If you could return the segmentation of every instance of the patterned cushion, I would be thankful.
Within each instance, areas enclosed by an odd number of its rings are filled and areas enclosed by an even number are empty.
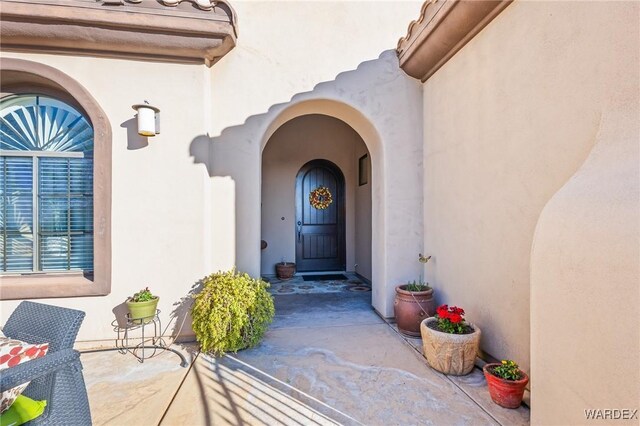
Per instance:
[[[48,350],[48,343],[38,344],[31,344],[6,337],[0,331],[0,370],[13,367],[29,360],[44,356]],[[0,414],[9,409],[15,400],[24,390],[28,386],[28,382],[1,393],[0,396]]]

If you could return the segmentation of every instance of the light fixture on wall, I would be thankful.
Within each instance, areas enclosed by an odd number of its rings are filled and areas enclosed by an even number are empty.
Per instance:
[[[151,105],[145,100],[143,104],[136,104],[131,107],[137,111],[137,116],[138,134],[142,136],[152,137],[160,133],[160,109]]]

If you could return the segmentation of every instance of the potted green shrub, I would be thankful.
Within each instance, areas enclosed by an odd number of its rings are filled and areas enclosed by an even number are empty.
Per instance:
[[[227,352],[233,352],[257,345],[262,338],[272,320],[275,313],[273,299],[267,290],[269,284],[259,279],[253,279],[248,274],[238,272],[234,269],[230,271],[215,273],[203,279],[201,291],[194,296],[194,301],[191,311],[193,329],[202,351],[217,355],[221,355]]]
[[[403,334],[412,337],[420,337],[420,324],[426,318],[432,316],[435,312],[435,302],[433,296],[433,289],[426,283],[421,280],[404,283],[395,287],[394,314],[398,330]]]
[[[485,365],[483,370],[492,400],[497,404],[506,408],[518,408],[521,404],[525,388],[529,380],[528,375],[519,369],[518,364],[511,360],[502,360],[501,363],[490,363]]]
[[[129,311],[130,317],[133,321],[133,323],[138,324],[146,323],[152,320],[156,313],[157,306],[159,299],[159,297],[152,294],[148,287],[144,288],[129,298],[126,303]]]
[[[464,317],[465,313],[463,309],[455,306],[450,307],[446,304],[438,307],[434,317],[423,320],[420,327],[423,344],[423,353],[431,367],[445,374],[458,375],[465,375],[472,371],[478,351],[481,332],[478,327],[465,321]]]

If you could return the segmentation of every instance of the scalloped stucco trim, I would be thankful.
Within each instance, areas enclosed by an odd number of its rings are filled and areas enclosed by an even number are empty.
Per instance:
[[[434,9],[436,9],[436,3],[439,3],[440,8],[444,2],[441,0],[426,0],[421,7],[419,18],[410,22],[407,29],[407,34],[399,39],[397,45],[396,49],[399,53],[405,50],[407,46],[413,41],[415,41],[414,32],[417,28],[417,27],[424,23],[428,13],[431,15],[435,14]]]
[[[177,6],[184,1],[187,1],[193,4],[202,10],[208,11],[213,9],[219,1],[213,0],[157,0],[163,5],[172,7]],[[142,3],[143,0],[103,0],[101,4],[108,5],[123,5],[127,3],[137,4]]]

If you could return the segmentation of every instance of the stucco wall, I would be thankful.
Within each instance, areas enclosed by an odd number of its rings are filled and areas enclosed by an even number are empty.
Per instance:
[[[235,218],[239,226],[221,224],[222,229],[236,229],[224,247],[240,268],[256,275],[260,273],[261,210],[260,206],[262,149],[278,127],[296,116],[315,113],[333,116],[345,122],[361,136],[371,154],[372,164],[372,297],[374,307],[385,316],[393,316],[394,284],[420,275],[420,264],[415,260],[422,246],[422,104],[420,83],[408,77],[399,69],[397,57],[392,49],[420,8],[421,2],[236,2],[237,15],[243,18],[237,47],[212,68],[212,132],[195,138],[190,150],[196,161],[203,164],[214,179],[227,178],[211,195],[214,201],[222,190],[235,194]],[[225,243],[214,235],[215,245],[221,247]]]
[[[372,183],[371,180],[371,159],[365,145],[356,149],[356,168],[355,208],[355,272],[368,280],[372,280],[372,220],[371,209],[372,205],[371,192]],[[359,159],[366,154],[367,156],[365,163],[367,180],[366,184],[360,185],[358,180],[359,178]]]
[[[377,308],[387,316],[392,313],[392,286],[388,288],[398,275],[414,275],[417,267],[408,261],[408,254],[419,251],[422,216],[395,222],[393,216],[421,210],[421,101],[419,84],[402,74],[392,51],[378,59],[383,51],[393,48],[397,39],[420,8],[420,1],[398,2],[233,2],[240,21],[240,36],[237,47],[213,67],[115,59],[4,52],[3,56],[27,59],[53,66],[80,82],[92,94],[105,111],[113,127],[112,293],[105,297],[54,299],[43,302],[81,309],[88,313],[79,335],[80,340],[114,339],[112,310],[136,290],[148,284],[159,296],[165,326],[174,303],[181,301],[196,280],[208,273],[236,266],[256,276],[260,271],[260,200],[262,147],[285,115],[317,112],[338,116],[376,148],[373,182],[378,182],[373,210],[377,222],[377,259],[388,259],[400,269],[387,272],[384,261],[378,261],[372,276],[379,277],[374,293]],[[137,138],[131,127],[135,113],[130,106],[146,99],[161,109],[162,134],[145,143]],[[2,301],[0,322],[4,322],[18,302]],[[383,181],[389,187],[394,213],[385,211]],[[408,161],[414,167],[407,169],[399,166]],[[385,228],[385,216],[394,222]],[[339,73],[354,70],[338,78]]]
[[[344,123],[334,118],[320,115],[308,115],[293,119],[278,129],[270,139],[263,151],[262,164],[262,237],[269,245],[262,253],[261,274],[275,274],[274,265],[284,257],[287,261],[295,261],[295,181],[297,173],[304,164],[315,159],[326,159],[337,165],[345,176],[345,213],[346,269],[353,272],[356,258],[356,219],[357,160],[356,153],[366,149],[363,141],[355,131]],[[361,240],[367,240],[367,235],[360,235]],[[368,240],[372,229],[368,228]]]
[[[434,257],[425,267],[427,278],[435,287],[438,301],[464,306],[470,319],[483,329],[482,348],[495,357],[515,359],[527,371],[530,365],[530,254],[536,222],[549,198],[578,170],[593,146],[605,105],[627,93],[638,93],[638,4],[631,2],[523,2],[513,3],[424,84],[424,149],[425,251]],[[580,326],[571,328],[579,339],[586,336]],[[551,325],[541,333],[556,333]],[[570,324],[555,323],[556,327],[570,327]],[[536,376],[531,384],[535,396]],[[578,293],[575,297],[592,297]]]
[[[532,374],[535,380],[532,396],[532,422],[538,424],[578,424],[587,422],[585,410],[637,410],[640,400],[640,333],[637,326],[640,315],[640,121],[640,100],[636,91],[630,93],[629,102],[606,106],[595,146],[584,164],[565,186],[561,188],[545,206],[537,225],[531,258]],[[628,419],[627,413],[627,424],[637,424],[639,419]]]
[[[50,65],[74,78],[92,94],[109,118],[112,128],[112,277],[111,292],[108,296],[39,300],[43,302],[84,310],[87,314],[79,336],[80,340],[115,339],[112,324],[114,317],[113,310],[139,289],[148,286],[159,296],[165,326],[175,302],[185,295],[196,281],[207,273],[222,266],[212,252],[211,242],[203,228],[215,211],[205,196],[209,178],[188,154],[192,138],[206,130],[208,100],[202,90],[209,77],[203,66],[170,64],[98,58],[77,58],[59,55],[20,54],[7,52],[2,56],[21,58]],[[148,140],[137,135],[135,113],[131,106],[146,100],[161,109],[161,134]],[[3,301],[0,306],[3,323],[19,301]]]

